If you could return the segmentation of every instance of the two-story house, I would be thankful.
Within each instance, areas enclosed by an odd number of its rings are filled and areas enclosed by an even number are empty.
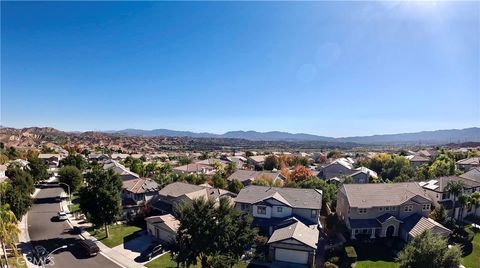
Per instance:
[[[318,228],[320,224],[319,220],[322,203],[322,191],[315,189],[281,188],[262,186],[249,185],[241,190],[235,201],[237,208],[253,216],[252,226],[260,228],[260,232],[270,237],[268,242],[269,246],[269,260],[285,262],[306,265],[309,267],[315,267],[315,257],[319,236]]]
[[[458,202],[454,202],[454,196],[450,194],[447,190],[447,186],[449,182],[453,181],[462,183],[464,187],[462,194],[469,195],[476,191],[480,191],[480,182],[479,182],[462,177],[458,176],[446,176],[442,177],[439,177],[426,182],[420,182],[419,185],[423,187],[426,192],[431,198],[433,201],[433,205],[436,206],[442,205],[448,212],[452,216],[457,219],[460,211],[460,207],[462,205]],[[462,218],[466,217],[466,216],[475,212],[471,208],[463,210]],[[453,207],[455,203],[455,208]],[[456,198],[458,199],[458,195]]]
[[[271,235],[276,226],[285,220],[294,217],[308,226],[319,225],[319,218],[322,205],[322,191],[315,189],[283,188],[250,185],[242,189],[235,200],[237,208],[252,215],[254,219],[252,224],[257,227],[265,234]]]
[[[128,217],[132,217],[138,214],[142,208],[144,208],[153,198],[157,196],[161,186],[150,178],[138,178],[134,179],[126,180],[123,181],[121,198],[122,196],[122,204],[124,215]]]
[[[39,153],[38,158],[44,161],[46,165],[50,168],[54,168],[58,167],[59,163],[62,158],[60,154],[53,154],[47,153],[49,154],[40,154]]]
[[[322,168],[320,174],[319,172],[319,176],[325,179],[329,179],[335,177],[348,176],[354,173],[355,171],[353,165],[353,163],[345,158],[340,158],[327,165]]]
[[[379,237],[400,237],[406,241],[408,241],[426,229],[431,230],[442,235],[448,235],[450,230],[427,218],[432,206],[432,200],[417,182],[409,182],[407,183],[356,184],[346,184],[342,185],[337,194],[337,214],[341,220],[343,220],[351,233],[351,238],[354,239],[359,235],[366,236],[372,239]]]
[[[472,157],[470,158],[462,159],[456,162],[456,166],[458,170],[462,170],[460,171],[466,172],[475,167],[480,167],[480,157]]]

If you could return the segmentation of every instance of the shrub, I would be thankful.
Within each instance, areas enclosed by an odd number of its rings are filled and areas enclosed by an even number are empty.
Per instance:
[[[348,259],[350,263],[356,262],[357,258],[357,254],[355,248],[352,246],[346,246],[345,249],[346,254]]]
[[[339,257],[338,256],[335,256],[330,258],[329,259],[328,261],[331,263],[335,263],[336,265],[339,261]]]
[[[324,268],[337,268],[339,267],[335,264],[327,261],[326,263],[325,261]]]

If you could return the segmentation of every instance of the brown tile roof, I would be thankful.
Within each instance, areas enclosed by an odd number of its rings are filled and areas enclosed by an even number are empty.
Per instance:
[[[288,202],[287,204],[294,208],[298,208],[321,209],[322,201],[322,194],[321,190],[313,189],[289,188],[279,188],[275,187],[263,186],[250,185],[242,189],[235,200],[236,202],[243,203],[253,204],[264,200],[270,198],[276,199],[280,201],[280,197],[284,200],[283,203]]]
[[[149,178],[136,178],[138,179],[125,180],[122,187],[123,189],[136,194],[151,192],[156,192],[160,190],[160,185],[156,183],[156,182]]]
[[[272,235],[268,241],[268,243],[280,242],[284,240],[291,239],[297,240],[297,241],[302,243],[316,250],[319,236],[319,230],[315,228],[310,228],[308,227],[300,221],[296,221],[296,222],[288,226],[275,230]]]

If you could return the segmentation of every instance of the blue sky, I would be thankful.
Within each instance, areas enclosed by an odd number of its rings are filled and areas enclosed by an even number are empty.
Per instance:
[[[49,126],[65,130],[105,130],[131,128],[153,129],[162,128],[220,133],[231,130],[284,131],[334,136],[365,135],[480,126],[480,2],[426,2],[407,1],[403,2],[204,2],[73,2],[1,2],[1,125],[14,127]]]

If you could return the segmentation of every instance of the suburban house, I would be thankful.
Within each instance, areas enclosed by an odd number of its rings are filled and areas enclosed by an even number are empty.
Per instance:
[[[461,175],[460,176],[460,177],[475,181],[479,183],[480,183],[480,167],[471,168],[471,169],[465,173]]]
[[[468,158],[457,161],[456,164],[457,169],[462,171],[465,172],[466,172],[475,167],[480,167],[480,157],[470,157],[472,158]]]
[[[61,158],[60,154],[40,154],[39,153],[38,158],[44,161],[46,165],[50,168],[55,168],[59,165]]]
[[[430,224],[426,227],[426,223],[432,222],[427,218],[432,206],[432,200],[417,182],[410,182],[406,183],[359,184],[345,184],[341,186],[337,194],[337,206],[336,210],[339,218],[344,221],[351,233],[351,238],[355,239],[359,236],[365,236],[371,239],[379,237],[401,237],[403,240],[408,241],[419,233],[419,228],[426,228],[436,233],[443,234],[450,231],[438,223]]]
[[[300,221],[297,221],[290,225],[276,229],[268,240],[269,250],[269,260],[274,262],[284,262],[300,264],[305,264],[309,267],[315,267],[315,258],[319,234],[319,230],[314,227],[308,227]]]
[[[230,157],[226,157],[226,159],[228,162],[232,162],[236,164],[237,168],[241,169],[242,168],[244,167],[247,162],[247,159],[245,157],[241,156],[228,156]]]
[[[256,156],[252,156],[248,157],[247,162],[251,163],[256,166],[263,167],[265,160],[267,156],[265,155],[254,155]]]
[[[378,179],[378,176],[376,172],[365,167],[360,167],[356,169],[355,170],[350,176],[352,179],[353,183],[369,183],[369,178],[371,177],[375,179]]]
[[[229,181],[237,180],[240,182],[245,186],[249,185],[254,181],[258,179],[267,179],[273,181],[271,182],[275,182],[278,180],[283,185],[285,178],[281,173],[280,171],[261,171],[241,170],[237,170],[226,179]]]
[[[158,192],[158,196],[154,198],[156,199],[151,203],[152,208],[164,214],[173,214],[175,207],[179,204],[186,201],[193,200],[197,198],[206,198],[204,199],[212,198],[218,201],[222,197],[234,198],[236,196],[234,193],[221,189],[214,188],[209,186],[204,186],[196,185],[180,182],[175,182],[167,185]]]
[[[100,162],[102,163],[109,160],[110,159],[108,155],[107,154],[97,153],[90,153],[88,156],[88,160],[91,161]]]
[[[132,179],[136,179],[140,177],[139,175],[133,172],[132,172],[127,168],[116,161],[114,160],[109,160],[104,163],[103,167],[105,170],[112,169],[115,173],[119,175],[122,180],[123,181]]]
[[[433,205],[436,206],[442,205],[446,209],[448,210],[449,214],[457,218],[460,211],[460,203],[456,202],[454,210],[454,197],[446,190],[447,184],[451,181],[461,182],[464,187],[463,194],[469,195],[476,191],[480,191],[480,182],[468,179],[458,176],[445,176],[443,177],[439,177],[426,182],[420,182],[419,185],[423,188],[433,201]],[[463,211],[462,219],[469,214],[474,213],[474,210],[470,208]]]
[[[308,226],[315,226],[319,225],[320,212],[322,205],[322,191],[315,189],[283,188],[249,185],[241,190],[235,200],[237,208],[252,215],[254,219],[252,225],[259,228],[261,232],[270,235],[277,226],[294,217],[296,219],[301,221]]]
[[[418,155],[410,155],[405,157],[409,160],[411,168],[415,168],[425,164],[429,164],[430,162],[430,158]]]
[[[218,164],[224,167],[227,165],[227,161],[219,159],[213,158],[208,158],[210,159],[201,160],[194,162],[197,164],[213,166]]]
[[[327,165],[322,168],[320,174],[319,172],[319,176],[325,179],[329,179],[334,177],[347,176],[348,176],[355,172],[353,166],[353,162],[349,161],[345,158],[339,158]]]
[[[161,186],[151,179],[149,178],[137,178],[123,181],[122,192],[121,196],[122,200],[123,213],[129,218],[134,216],[138,214],[149,202],[153,197],[157,196]]]
[[[167,215],[153,216],[145,218],[146,223],[147,227],[147,233],[159,240],[166,242],[170,242],[175,240],[177,231],[180,225],[180,223],[174,216],[170,214],[165,214]]]
[[[116,153],[112,153],[111,155],[111,159],[119,161],[117,160],[125,160],[129,155],[130,154]]]
[[[215,168],[210,165],[206,164],[191,163],[193,164],[189,164],[173,168],[173,172],[177,174],[211,174],[215,173]]]

